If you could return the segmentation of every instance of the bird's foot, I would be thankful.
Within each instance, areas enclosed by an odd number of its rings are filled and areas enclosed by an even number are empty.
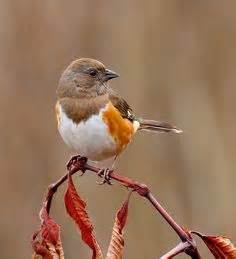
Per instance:
[[[70,171],[70,169],[71,169],[73,165],[75,165],[80,162],[86,163],[87,162],[87,158],[80,155],[75,155],[77,156],[73,156],[69,161],[66,166],[68,171]],[[79,176],[82,176],[85,172],[86,171],[82,170],[82,174]]]
[[[114,172],[113,171],[112,169],[108,168],[103,168],[99,170],[98,175],[99,177],[103,178],[103,180],[97,183],[101,185],[102,185],[106,183],[109,185],[112,185],[113,183],[111,181],[110,173]]]

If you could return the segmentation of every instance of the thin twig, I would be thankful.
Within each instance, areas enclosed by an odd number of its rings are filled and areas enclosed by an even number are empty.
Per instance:
[[[118,174],[113,171],[109,174],[110,178],[119,182],[124,186],[130,188],[141,196],[146,198],[155,208],[175,231],[181,240],[183,244],[188,244],[183,251],[194,259],[201,259],[197,249],[195,242],[192,238],[189,232],[186,231],[179,225],[176,222],[167,212],[160,204],[150,191],[148,187],[144,184],[139,183],[127,177]],[[79,157],[73,160],[69,165],[69,173],[72,175],[81,170],[83,173],[88,170],[93,172],[97,174],[100,172],[100,168],[95,167],[91,165],[87,164],[87,159],[83,157]],[[48,214],[50,211],[51,204],[53,197],[54,193],[56,192],[58,187],[67,180],[68,174],[63,175],[57,182],[49,186],[47,195],[45,199],[46,207]]]
[[[68,177],[68,173],[65,174],[65,175],[61,177],[58,181],[54,183],[49,185],[47,194],[45,200],[46,205],[46,209],[49,215],[50,212],[51,204],[53,197],[57,190],[60,185],[64,183],[67,179]],[[83,167],[80,167],[84,164],[87,163],[87,158],[83,157],[81,157],[80,164],[76,165],[79,167],[71,168],[69,174],[72,175],[76,173],[81,170],[83,171]]]
[[[161,259],[170,259],[179,254],[185,251],[185,249],[189,247],[190,246],[188,242],[182,242],[180,243],[175,247],[160,258]]]

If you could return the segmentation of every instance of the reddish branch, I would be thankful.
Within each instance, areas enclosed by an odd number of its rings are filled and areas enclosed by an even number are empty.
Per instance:
[[[192,258],[197,259],[201,258],[199,254],[197,249],[196,244],[191,235],[188,231],[186,231],[179,225],[176,222],[167,212],[160,204],[150,191],[146,185],[139,183],[127,177],[120,175],[113,171],[109,175],[110,178],[119,182],[124,186],[129,188],[136,192],[141,196],[147,199],[155,208],[167,222],[174,230],[180,238],[182,242],[162,257],[162,259],[172,258],[176,255],[183,252],[187,254]],[[87,163],[87,159],[85,157],[81,157],[72,158],[72,159],[68,165],[68,170],[70,175],[72,175],[79,171],[83,173],[88,170],[93,172],[97,174],[100,172],[100,168],[95,167]],[[45,201],[46,205],[46,209],[49,214],[50,211],[51,204],[53,196],[57,189],[61,184],[67,180],[69,174],[66,174],[56,182],[50,185],[48,191]]]
[[[168,259],[172,258],[177,255],[183,252],[189,247],[189,243],[185,242],[182,242],[180,243],[175,247],[167,253],[160,258],[161,259]]]

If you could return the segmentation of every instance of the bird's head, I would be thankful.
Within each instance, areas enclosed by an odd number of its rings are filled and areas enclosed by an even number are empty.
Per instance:
[[[76,98],[80,98],[87,97],[87,98],[94,97],[105,94],[108,87],[107,82],[112,79],[118,77],[116,73],[111,70],[106,68],[102,63],[96,60],[88,58],[82,58],[74,61],[68,66],[62,74],[58,84],[57,94],[59,98],[68,97]]]

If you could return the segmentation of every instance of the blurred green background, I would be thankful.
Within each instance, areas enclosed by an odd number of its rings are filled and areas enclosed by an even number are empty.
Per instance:
[[[0,257],[5,259],[18,258],[30,258],[31,254],[30,240],[32,232],[39,226],[38,214],[44,194],[48,185],[65,173],[65,163],[73,153],[64,145],[57,131],[54,113],[55,95],[58,80],[63,69],[73,60],[80,57],[91,57],[100,60],[122,76],[111,83],[112,87],[127,99],[139,116],[172,122],[185,130],[183,135],[159,135],[147,133],[138,134],[133,142],[119,160],[116,166],[121,173],[147,184],[158,198],[179,223],[188,228],[211,234],[224,234],[236,241],[236,209],[235,198],[236,164],[235,160],[236,148],[235,132],[236,128],[235,109],[236,87],[236,1],[189,1],[185,0],[115,1],[64,0],[36,1],[1,0],[0,5],[0,122],[1,129],[0,142],[1,184]],[[125,258],[156,258],[174,246],[179,242],[177,236],[147,202],[133,194],[130,206],[130,210],[125,237],[126,243]],[[74,177],[79,192],[88,203],[89,213],[93,219],[97,237],[105,251],[109,242],[115,212],[127,194],[127,190],[117,184],[113,187],[96,185],[96,176],[89,173],[82,178]],[[62,237],[66,258],[89,258],[90,252],[82,242],[74,224],[66,214],[63,201],[64,185],[56,195],[52,209],[52,215],[62,227]],[[205,258],[211,258],[204,248]],[[180,258],[187,258],[181,254]]]

